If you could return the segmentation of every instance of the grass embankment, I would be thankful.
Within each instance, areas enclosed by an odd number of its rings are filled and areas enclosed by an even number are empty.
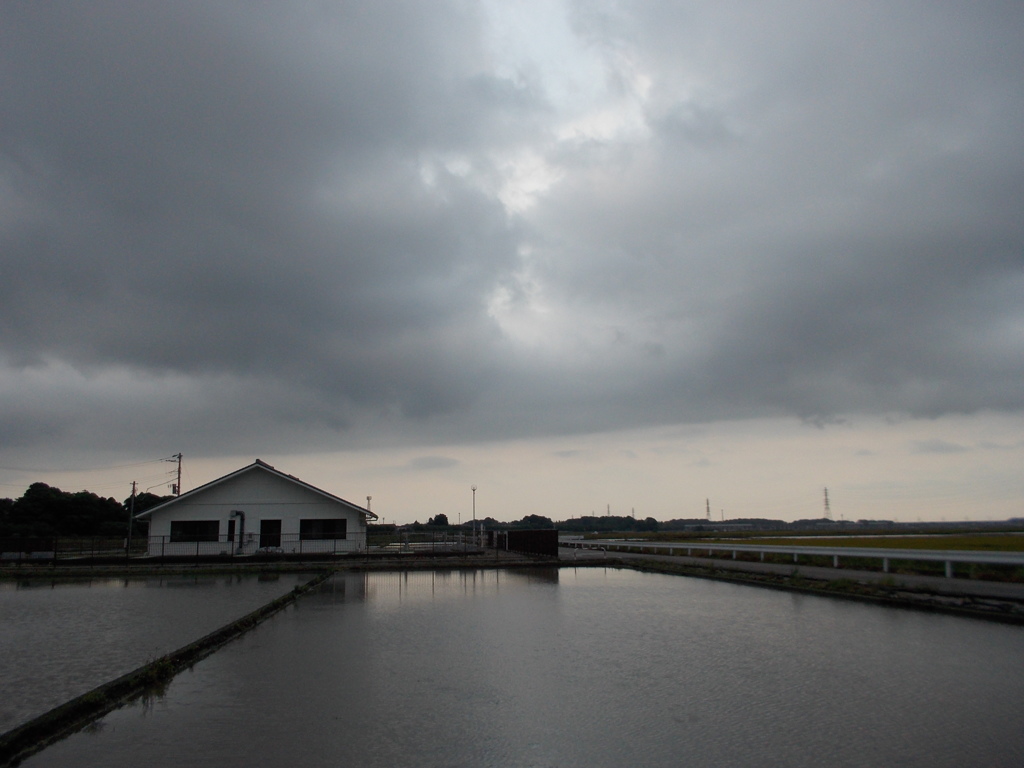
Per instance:
[[[1024,604],[1014,600],[959,596],[938,595],[897,586],[893,578],[872,583],[847,579],[819,580],[806,578],[798,574],[764,574],[726,570],[709,566],[696,566],[664,562],[631,562],[618,563],[618,567],[641,571],[682,575],[831,597],[835,597],[897,607],[931,611],[1020,625],[1024,623]]]

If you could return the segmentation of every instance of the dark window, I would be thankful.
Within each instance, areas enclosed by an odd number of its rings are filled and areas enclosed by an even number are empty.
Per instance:
[[[320,540],[345,539],[347,534],[347,519],[302,519],[300,523],[300,540]]]
[[[265,520],[261,520],[260,533],[260,548],[281,548],[281,520]]]
[[[197,520],[199,521],[171,521],[170,542],[218,541],[219,533],[219,521]]]

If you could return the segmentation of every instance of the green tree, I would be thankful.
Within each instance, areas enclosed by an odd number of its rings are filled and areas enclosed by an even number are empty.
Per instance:
[[[10,524],[10,519],[14,504],[13,500],[9,498],[2,498],[0,501],[0,535],[9,535],[8,532]]]
[[[147,492],[143,492],[136,495],[134,505],[134,513],[138,514],[150,508],[175,498],[173,495],[166,495],[160,496]],[[131,506],[131,498],[130,496],[123,501],[123,507],[127,512]]]
[[[31,484],[22,497],[14,501],[0,517],[3,527],[0,533],[11,536],[122,536],[126,532],[127,518],[121,505],[111,498],[104,498],[87,491],[69,493],[40,482]]]
[[[126,521],[132,509],[135,516],[163,502],[176,498],[172,495],[165,495],[161,496],[147,492],[143,492],[135,495],[134,507],[130,496],[123,501],[124,518]],[[148,520],[135,520],[132,524],[133,536],[147,536],[149,527]]]
[[[524,516],[520,522],[516,527],[528,529],[551,529],[555,527],[554,523],[550,518],[534,514]]]

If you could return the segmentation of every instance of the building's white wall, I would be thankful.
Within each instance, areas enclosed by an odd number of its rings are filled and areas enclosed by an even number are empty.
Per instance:
[[[359,512],[291,481],[257,467],[191,496],[168,505],[166,509],[154,511],[150,516],[150,554],[216,554],[230,549],[225,542],[184,542],[169,543],[172,521],[216,520],[219,524],[219,537],[226,537],[231,512],[238,509],[244,513],[246,538],[259,533],[262,520],[281,520],[282,550],[287,552],[354,551],[364,546],[366,539],[366,521]],[[347,519],[347,536],[346,540],[299,541],[300,519]],[[235,517],[235,542],[242,522]],[[253,537],[245,551],[255,551],[256,543]]]

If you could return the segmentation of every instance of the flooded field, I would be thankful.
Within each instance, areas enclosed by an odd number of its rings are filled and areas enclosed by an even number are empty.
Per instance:
[[[4,732],[64,702],[206,634],[272,600],[311,578],[308,574],[274,574],[262,576],[174,576],[151,578],[0,582],[0,706],[0,732]]]
[[[687,578],[613,570],[523,571],[342,574],[173,680],[161,696],[116,710],[94,726],[30,758],[24,766],[397,766],[820,766],[1024,765],[1024,682],[1019,672],[1024,654],[1024,628]]]

